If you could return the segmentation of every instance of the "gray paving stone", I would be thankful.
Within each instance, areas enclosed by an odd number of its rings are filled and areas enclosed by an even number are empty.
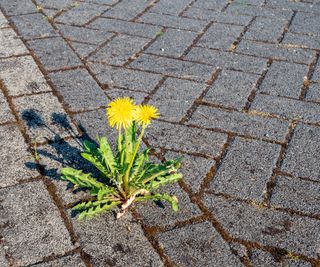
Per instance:
[[[267,58],[290,61],[290,62],[303,63],[307,64],[311,62],[313,57],[312,52],[304,49],[298,48],[292,48],[275,44],[270,44],[252,41],[250,40],[242,40],[237,47],[236,51],[239,52],[250,55]]]
[[[32,266],[37,267],[63,267],[67,266],[78,267],[84,267],[86,266],[84,262],[82,260],[80,256],[81,255],[75,254],[77,255],[66,256],[49,262],[41,263]]]
[[[206,9],[202,9],[198,8],[192,6],[192,7],[187,10],[182,15],[191,18],[217,22],[220,23],[225,23],[242,25],[246,25],[251,21],[252,17],[252,16],[241,15],[215,11]]]
[[[8,103],[5,97],[1,91],[0,92],[0,123],[6,123],[4,122],[14,121],[15,119],[12,113]]]
[[[203,100],[207,102],[210,102],[229,107],[235,108],[240,110],[245,107],[249,96],[256,85],[259,77],[258,75],[250,74],[228,70],[223,70],[215,81],[213,85],[204,97]]]
[[[0,12],[0,29],[4,28],[9,27],[9,24],[7,20],[1,11]]]
[[[158,267],[164,266],[160,259],[159,255],[155,251],[145,236],[139,224],[135,222],[130,214],[128,213],[117,221],[112,213],[110,213],[88,220],[79,221],[75,218],[73,218],[74,229],[80,240],[80,244],[85,252],[90,255],[92,264],[97,267],[114,266],[131,266]]]
[[[114,65],[122,65],[127,62],[129,58],[142,49],[150,40],[146,38],[140,37],[136,37],[125,35],[119,35],[114,38],[104,46],[91,56],[89,58],[90,61],[97,61],[106,63]]]
[[[151,12],[159,13],[162,14],[177,15],[181,13],[184,9],[186,7],[187,7],[190,2],[190,0],[178,0],[174,1],[168,0],[161,0],[160,2],[156,3],[156,5],[151,8],[150,11]]]
[[[11,255],[16,266],[22,266],[32,264],[40,261],[45,257],[53,255],[60,255],[74,249],[68,232],[64,224],[59,211],[53,202],[46,188],[43,183],[39,181],[25,184],[0,190],[0,196],[2,200],[1,204],[2,208],[1,213],[5,220],[9,226],[3,229],[3,235]]]
[[[218,68],[225,68],[234,70],[238,70],[246,72],[261,74],[266,67],[267,60],[265,59],[244,55],[238,54],[231,52],[225,52],[198,47],[194,47],[190,51],[185,58],[188,60],[195,61],[200,63],[204,63],[212,65]]]
[[[245,27],[237,25],[221,24],[216,23],[212,25],[200,39],[197,44],[197,45],[208,48],[212,48],[219,49],[228,50],[240,35],[244,28]]]
[[[192,153],[201,153],[210,156],[215,157],[219,154],[221,149],[223,145],[226,141],[226,134],[217,133],[210,131],[194,128],[189,127],[181,125],[176,125],[164,122],[156,121],[147,131],[146,136],[151,145],[155,147],[163,147],[167,149],[176,150]]]
[[[99,4],[104,5],[113,5],[117,3],[119,1],[117,0],[87,0],[87,2]]]
[[[162,78],[162,75],[133,70],[115,67],[108,66],[103,64],[95,63],[89,63],[89,68],[95,73],[96,77],[101,83],[106,84],[111,87],[114,86],[126,88],[139,91],[151,92],[159,82]]]
[[[22,120],[24,124],[27,129],[27,133],[33,142],[36,141],[41,142],[58,138],[62,138],[68,136],[78,134],[74,126],[73,126],[58,100],[52,93],[43,93],[45,94],[40,94],[28,96],[24,96],[17,98],[13,100],[15,106],[19,114],[20,119]]]
[[[78,66],[82,64],[76,55],[71,49],[65,42],[62,38],[51,38],[47,39],[29,41],[28,43],[32,49],[43,65],[48,71],[65,67],[69,67]]]
[[[248,31],[245,33],[244,38],[262,41],[273,42],[277,43],[279,39],[282,35],[285,27],[288,22],[287,20],[279,18],[271,17],[264,18],[262,17],[257,17],[250,26]]]
[[[104,92],[98,85],[95,80],[91,77],[87,70],[83,69],[79,69],[77,70],[73,70],[53,73],[49,76],[56,88],[62,96],[65,102],[68,106],[71,111],[78,111],[88,109],[98,108],[101,106],[106,106],[107,98]]]
[[[270,0],[267,4],[267,6],[270,6],[271,8],[280,9],[288,9],[297,11],[301,11],[319,13],[320,11],[320,6],[316,4],[305,2],[299,2],[287,0]]]
[[[68,7],[72,7],[75,3],[77,1],[71,0],[37,0],[37,2],[40,6],[48,8],[53,8],[61,10],[64,10],[68,8]]]
[[[271,246],[286,250],[293,253],[303,254],[309,257],[316,258],[319,247],[318,243],[319,239],[319,230],[320,224],[319,220],[293,215],[283,212],[265,208],[261,208],[247,204],[242,202],[227,200],[221,197],[210,195],[205,195],[204,204],[209,208],[221,225],[232,237],[259,243],[265,246]]]
[[[213,0],[209,1],[203,0],[198,0],[191,6],[204,9],[210,9],[219,11],[227,5],[226,1],[224,0]]]
[[[128,90],[117,88],[109,88],[106,90],[106,94],[112,99],[114,99],[122,97],[129,97],[133,99],[136,104],[141,104],[145,99],[148,95],[147,93],[143,92],[130,91]]]
[[[204,65],[175,59],[166,58],[143,54],[130,64],[129,66],[135,68],[142,70],[148,71],[152,71],[157,73],[172,76],[179,78],[185,78],[194,80],[199,81],[205,81],[210,79],[213,72],[215,68],[208,66]]]
[[[298,12],[294,18],[290,26],[290,31],[297,33],[304,33],[304,34],[308,33],[316,35],[319,35],[320,29],[320,21],[319,14],[312,14],[308,13]]]
[[[201,184],[209,172],[211,168],[216,164],[214,160],[201,157],[191,156],[193,155],[183,154],[169,151],[165,154],[165,158],[168,160],[180,157],[184,158],[183,159],[179,170],[183,175],[183,179],[187,184],[193,193],[197,193],[200,189]]]
[[[27,162],[34,162],[34,158],[27,150],[28,147],[16,125],[6,125],[4,126],[0,126],[0,137],[1,143],[0,164],[2,167],[0,170],[0,188],[14,185],[18,183],[23,180],[28,179],[35,177],[39,175],[33,167],[32,169],[32,163],[31,166],[27,166]]]
[[[197,20],[187,18],[168,15],[152,13],[144,13],[138,20],[138,21],[167,27],[177,28],[183,30],[188,30],[192,31],[201,32],[205,27],[208,23],[208,22]]]
[[[318,102],[320,102],[320,84],[316,83],[311,83],[313,84],[310,84],[306,94],[306,98],[304,99]]]
[[[317,64],[314,71],[312,78],[312,80],[319,81],[320,83],[320,60],[318,60]]]
[[[288,46],[299,46],[314,49],[320,49],[320,37],[318,36],[308,35],[296,34],[288,32],[289,33],[286,33],[282,42],[282,43],[287,45]]]
[[[70,44],[75,51],[79,56],[82,59],[84,59],[90,55],[96,48],[96,46],[95,45],[91,45],[75,42],[70,42]]]
[[[35,14],[30,14],[26,15],[14,16],[10,18],[17,28],[17,29],[19,33],[24,39],[37,38],[42,37],[57,36],[57,34],[53,28],[48,21],[44,19],[43,15],[37,13]]]
[[[258,94],[255,98],[252,104],[251,109],[253,111],[259,111],[277,115],[289,119],[296,119],[301,120],[307,122],[316,123],[320,123],[320,105],[315,103],[291,99],[272,96],[266,95],[262,95]]]
[[[30,0],[9,0],[11,1],[4,0],[0,0],[0,5],[3,9],[7,15],[17,15],[26,14],[34,12],[37,12],[36,7]]]
[[[276,185],[272,192],[271,203],[272,205],[284,208],[288,208],[293,210],[297,210],[305,213],[312,214],[320,214],[320,205],[318,200],[320,196],[320,184],[296,178],[291,178],[282,176],[278,177],[277,176]]]
[[[174,262],[178,266],[210,266],[214,267],[223,266],[230,266],[239,267],[243,265],[238,258],[234,255],[232,253],[227,242],[223,240],[219,234],[212,226],[209,222],[203,222],[203,223],[191,225],[181,228],[174,229],[164,233],[159,234],[158,237],[161,247],[163,247],[165,252]]]
[[[25,94],[49,91],[51,90],[38,67],[35,62],[31,56],[25,56],[23,57],[18,57],[0,60],[0,77],[3,81],[8,91],[8,94],[12,96],[13,95]],[[19,79],[16,78],[19,77]]]
[[[11,28],[3,28],[5,29],[0,29],[0,58],[2,57],[6,57],[28,53],[28,51],[22,42]]]
[[[281,146],[279,145],[253,140],[249,140],[238,138],[236,138],[229,149],[219,169],[210,186],[210,189],[220,193],[226,193],[237,198],[247,199],[251,199],[259,202],[263,200],[263,196],[266,189],[266,185],[272,174],[272,170],[276,167],[276,163],[280,153]]]
[[[286,135],[289,126],[288,122],[281,121],[277,119],[266,118],[260,116],[252,115],[240,112],[230,112],[225,110],[207,107],[205,106],[200,106],[195,112],[190,119],[189,124],[194,125],[198,125],[206,128],[215,129],[219,129],[245,135],[272,140],[283,141]]]
[[[284,62],[273,62],[268,71],[260,87],[259,86],[259,91],[278,96],[284,96],[293,97],[298,99],[301,93],[301,90],[303,86],[304,79],[307,75],[308,71],[308,66],[303,65]]]
[[[191,45],[193,40],[197,37],[197,34],[193,32],[179,30],[173,29],[168,29],[168,30],[156,39],[156,41],[149,46],[146,51],[155,54],[167,56],[178,57],[182,56],[184,51]]]
[[[132,35],[150,38],[156,37],[154,36],[161,31],[162,27],[144,24],[138,23],[130,22],[119,20],[104,18],[98,18],[88,25],[90,26],[90,27],[98,29],[103,30],[125,34],[132,34]]]
[[[300,177],[308,177],[312,179],[319,180],[320,178],[320,166],[318,163],[320,159],[318,151],[319,149],[320,131],[318,127],[312,126],[302,125],[298,125],[290,142],[283,162],[282,169],[284,171]]]
[[[112,8],[106,12],[105,13],[104,15],[110,17],[128,20],[132,19],[142,12],[155,1],[151,0],[147,0],[143,1],[137,0],[125,0],[120,2]]]
[[[173,78],[168,78],[164,83],[156,92],[151,98],[149,104],[155,105],[159,110],[161,118],[170,121],[179,122],[184,116],[191,107],[193,103],[201,94],[205,88],[203,84],[198,83],[189,81],[185,81]]]
[[[6,266],[10,264],[8,263],[5,255],[5,250],[2,245],[1,247],[0,245],[0,262],[1,266]]]
[[[77,2],[78,4],[73,8],[67,11],[61,15],[56,18],[55,17],[55,22],[66,23],[66,24],[82,26],[88,22],[93,18],[100,15],[105,11],[109,8],[108,7],[99,5],[97,5],[90,3]]]

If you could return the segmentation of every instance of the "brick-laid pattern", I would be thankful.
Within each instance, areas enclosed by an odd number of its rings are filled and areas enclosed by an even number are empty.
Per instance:
[[[291,1],[287,0],[178,0],[174,1],[162,0],[0,0],[0,266],[80,266],[167,266],[320,266],[319,243],[320,212],[319,208],[320,74],[320,31],[319,24],[320,4],[318,0]],[[148,128],[143,146],[154,146],[158,161],[182,156],[182,181],[162,189],[178,196],[181,209],[175,214],[166,203],[139,203],[121,220],[116,221],[113,214],[107,214],[90,221],[78,222],[70,210],[73,204],[88,196],[85,190],[70,192],[68,183],[59,179],[59,171],[62,166],[81,167],[97,176],[96,170],[80,158],[81,142],[86,138],[107,135],[114,147],[115,132],[106,123],[105,108],[111,100],[121,96],[130,96],[138,103],[149,103],[159,107],[162,117]]]

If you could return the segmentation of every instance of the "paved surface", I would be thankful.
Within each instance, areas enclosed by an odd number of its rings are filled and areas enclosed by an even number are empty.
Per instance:
[[[0,0],[0,250],[0,266],[102,266],[217,266],[221,267],[242,266],[320,266],[320,0],[314,0],[100,0]],[[84,192],[71,193],[66,183],[59,180],[58,170],[64,165],[92,169],[78,157],[82,139],[111,133],[105,121],[105,108],[110,100],[125,95],[133,97],[137,102],[152,103],[159,107],[162,117],[149,129],[146,144],[156,147],[155,157],[162,159],[184,154],[183,181],[166,189],[179,197],[181,209],[176,215],[166,206],[159,207],[152,203],[136,205],[132,212],[116,222],[112,213],[89,221],[78,222],[70,210],[73,204],[87,196]],[[33,150],[36,146],[39,157],[38,161]]]

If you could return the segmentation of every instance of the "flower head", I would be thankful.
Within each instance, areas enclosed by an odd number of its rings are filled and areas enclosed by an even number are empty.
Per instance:
[[[158,118],[160,114],[159,113],[156,107],[149,105],[140,105],[136,107],[134,117],[135,121],[139,124],[145,126],[151,123],[151,120],[154,119]]]
[[[125,129],[129,128],[134,118],[134,112],[136,107],[133,101],[133,100],[128,97],[122,97],[124,98],[119,98],[111,102],[108,106],[107,111],[107,115],[110,126],[112,127],[116,126],[117,129],[121,128],[121,127]]]

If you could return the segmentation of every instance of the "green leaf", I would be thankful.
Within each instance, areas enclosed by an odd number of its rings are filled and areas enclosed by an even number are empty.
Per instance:
[[[102,137],[99,142],[100,148],[98,149],[103,157],[104,162],[106,167],[110,170],[111,174],[113,175],[116,171],[117,164],[111,148],[108,142],[106,137]]]
[[[148,160],[148,154],[150,150],[149,147],[147,150],[146,148],[142,154],[138,154],[134,163],[134,165],[132,169],[132,173],[131,176],[133,181],[139,178],[139,174],[141,171],[141,170],[145,164]]]
[[[153,190],[154,190],[169,183],[173,183],[176,182],[182,178],[184,176],[180,173],[175,173],[173,174],[172,174],[164,176],[158,176],[157,178],[152,180],[145,184],[145,188],[150,191]]]
[[[157,200],[164,200],[171,204],[172,209],[176,212],[177,212],[179,208],[178,201],[176,197],[165,193],[163,194],[155,193],[157,194],[142,196],[136,198],[136,201],[152,200],[156,201]]]

